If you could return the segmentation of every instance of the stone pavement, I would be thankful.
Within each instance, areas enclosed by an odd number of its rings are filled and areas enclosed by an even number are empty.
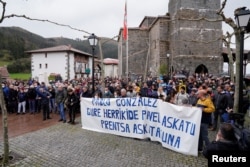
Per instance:
[[[114,135],[101,133],[85,130],[81,128],[80,117],[77,117],[77,125],[73,125],[59,122],[49,127],[15,137],[9,139],[10,149],[13,152],[23,157],[19,160],[15,160],[8,166],[25,167],[152,167],[180,167],[184,166],[197,167],[207,166],[207,161],[200,153],[198,157],[184,155],[164,148],[158,143],[145,140],[137,140],[130,138],[122,137]],[[210,138],[214,139],[216,132],[209,132]],[[3,142],[0,140],[0,152],[3,152]]]

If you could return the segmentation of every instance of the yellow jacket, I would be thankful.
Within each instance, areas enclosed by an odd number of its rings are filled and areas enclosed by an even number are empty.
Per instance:
[[[199,107],[203,107],[203,110],[202,111],[206,113],[211,113],[215,111],[215,108],[213,103],[211,99],[212,98],[206,97],[208,98],[200,99],[197,101],[197,105],[195,106]]]

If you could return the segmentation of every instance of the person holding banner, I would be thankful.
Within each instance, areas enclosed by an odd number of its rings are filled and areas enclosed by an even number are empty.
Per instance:
[[[199,152],[203,151],[203,141],[205,141],[205,146],[207,147],[210,143],[208,136],[208,126],[211,120],[211,112],[212,114],[215,110],[214,104],[213,103],[210,97],[207,96],[206,90],[200,90],[197,92],[197,96],[198,100],[196,106],[201,108],[202,112],[201,122],[200,129],[199,142],[198,146],[198,150]]]

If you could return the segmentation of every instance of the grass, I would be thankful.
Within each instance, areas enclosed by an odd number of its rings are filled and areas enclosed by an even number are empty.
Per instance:
[[[31,76],[31,73],[11,73],[10,76],[11,79],[20,80],[29,80]]]
[[[6,66],[12,62],[6,61],[4,61],[0,59],[0,67]]]

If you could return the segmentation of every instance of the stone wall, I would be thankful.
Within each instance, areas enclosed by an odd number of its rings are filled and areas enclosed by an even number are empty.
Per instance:
[[[202,72],[199,67],[203,65],[208,73],[215,74],[221,73],[223,69],[223,59],[221,55],[222,51],[222,42],[220,38],[222,35],[222,22],[216,21],[219,17],[216,13],[220,6],[220,1],[208,0],[169,0],[169,12],[166,16],[150,17],[146,16],[142,21],[138,28],[128,28],[128,48],[129,52],[128,61],[128,70],[130,74],[135,74],[139,75],[150,74],[153,76],[159,76],[159,71],[160,65],[166,64],[168,68],[172,67],[176,72],[185,69],[191,73]],[[122,76],[126,76],[126,45],[125,41],[122,41],[122,46],[119,47],[119,59],[122,66]],[[122,36],[122,31],[120,31],[120,37]],[[121,43],[122,38],[119,39],[119,43]],[[166,56],[170,54],[170,58]]]
[[[149,30],[151,44],[150,47],[150,51],[149,66],[148,70],[151,74],[153,76],[157,76],[159,75],[159,71],[160,65],[166,64],[167,66],[169,65],[167,57],[167,53],[169,53],[169,26],[170,22],[169,21],[169,17],[165,16],[159,16],[155,21],[153,26],[152,24],[150,31]]]
[[[214,21],[219,18],[216,12],[220,6],[220,2],[215,2],[211,0],[202,0],[198,1],[194,0],[170,0],[169,7],[170,14],[172,21],[171,28],[170,44],[171,56],[173,56],[171,59],[171,64],[174,68],[176,72],[185,69],[191,73],[197,72],[197,67],[200,65],[204,65],[207,69],[209,73],[221,73],[223,65],[223,60],[221,56],[222,50],[222,42],[220,38],[222,35],[222,23],[218,21]]]
[[[143,75],[144,71],[145,71],[146,57],[148,50],[148,41],[149,39],[147,30],[142,30],[138,28],[129,28],[128,31],[128,71],[130,74],[134,73],[136,74]],[[122,48],[123,52],[122,53],[122,75],[125,76],[126,74],[126,63],[127,59],[126,54],[126,41],[123,41]]]

